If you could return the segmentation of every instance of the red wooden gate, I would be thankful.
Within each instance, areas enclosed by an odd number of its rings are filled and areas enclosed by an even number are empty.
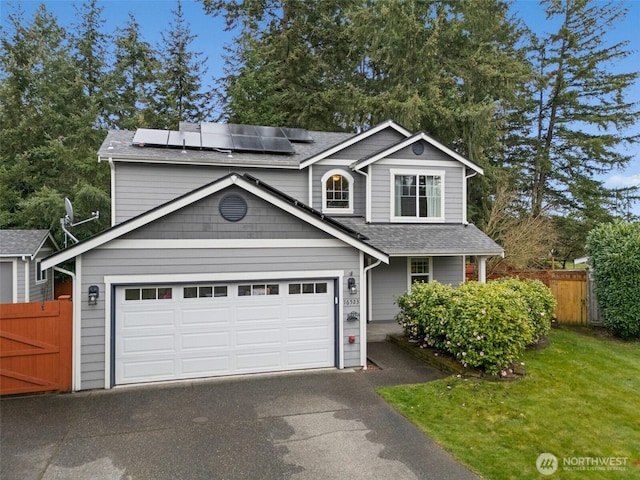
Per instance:
[[[65,392],[72,389],[72,303],[67,295],[56,301],[0,305],[0,395],[56,391]]]

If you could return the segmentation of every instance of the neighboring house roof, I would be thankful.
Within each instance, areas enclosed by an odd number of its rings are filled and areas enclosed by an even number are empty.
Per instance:
[[[105,244],[139,228],[222,190],[235,185],[284,210],[342,241],[388,264],[388,256],[382,251],[368,243],[364,237],[357,232],[297,200],[263,183],[250,175],[241,175],[234,172],[226,176],[117,225],[103,232],[50,256],[43,260],[42,268],[48,268],[57,265]]]
[[[248,152],[186,149],[153,146],[143,147],[132,145],[135,131],[128,131],[110,130],[98,151],[98,160],[103,161],[111,160],[116,161],[143,162],[200,165],[221,166],[227,166],[236,168],[249,167],[298,169],[303,160],[317,155],[346,140],[356,135],[351,133],[309,131],[314,141],[310,143],[294,143],[295,154],[291,155]],[[181,124],[182,129],[186,124]]]
[[[0,257],[20,257],[24,256],[33,259],[48,240],[49,240],[56,249],[58,248],[56,243],[50,234],[49,230],[39,229],[37,230],[0,230]]]
[[[338,221],[368,237],[368,243],[392,256],[423,255],[433,256],[464,255],[479,255],[483,256],[504,255],[504,250],[490,238],[476,227],[470,224],[377,224],[367,224],[363,217],[341,217]]]
[[[470,161],[423,132],[420,132],[390,147],[385,148],[375,153],[357,161],[351,164],[352,170],[359,170],[400,150],[418,142],[424,141],[431,145],[445,154],[462,163],[467,167],[483,175],[483,169],[473,162]]]

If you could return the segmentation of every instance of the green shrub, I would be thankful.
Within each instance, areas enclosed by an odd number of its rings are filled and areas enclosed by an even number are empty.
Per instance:
[[[396,302],[401,309],[396,319],[403,327],[404,333],[410,339],[423,343],[423,345],[442,349],[445,345],[449,304],[454,291],[451,286],[434,281],[429,283],[417,283],[412,286],[411,290],[397,298]]]
[[[596,294],[601,308],[604,326],[623,339],[640,339],[640,224],[618,222],[613,224],[604,224],[592,230],[587,237],[586,250],[590,258],[590,263],[595,279]]]
[[[523,281],[512,279],[487,283],[469,282],[456,289],[436,282],[412,285],[411,290],[395,299],[401,310],[396,319],[403,327],[406,337],[418,342],[422,348],[431,347],[450,354],[460,361],[464,366],[482,369],[492,374],[503,372],[520,357],[527,346],[549,331],[551,314],[555,308],[555,300],[546,286],[538,281]]]
[[[551,320],[554,314],[556,308],[557,302],[551,291],[545,284],[538,280],[532,280],[528,279],[522,280],[515,278],[502,278],[497,281],[521,294],[527,304],[527,312],[529,319],[529,323],[532,330],[534,344],[542,337],[548,335],[551,329]]]
[[[447,343],[447,350],[452,354],[465,366],[483,369],[492,374],[497,374],[505,370],[523,354],[525,347],[535,340],[527,311],[528,305],[521,293],[502,282],[481,283],[477,282],[469,282],[459,287],[451,302]]]

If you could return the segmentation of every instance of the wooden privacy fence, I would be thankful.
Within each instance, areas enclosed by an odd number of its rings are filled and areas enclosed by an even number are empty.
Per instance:
[[[584,325],[588,324],[587,309],[587,272],[584,270],[555,270],[549,272],[549,287],[557,301],[557,307],[555,313],[558,323],[567,324],[575,324]]]
[[[559,324],[566,324],[584,325],[591,324],[599,324],[597,306],[593,289],[593,280],[589,278],[588,286],[587,270],[534,270],[530,271],[510,271],[505,273],[490,275],[488,279],[496,279],[502,277],[514,277],[525,279],[539,280],[549,287],[558,303],[554,314]]]
[[[6,395],[55,391],[66,392],[72,389],[72,303],[67,295],[56,301],[0,305],[0,395]]]

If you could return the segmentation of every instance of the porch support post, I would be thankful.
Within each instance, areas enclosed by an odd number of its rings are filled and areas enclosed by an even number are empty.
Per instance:
[[[486,283],[486,256],[479,256],[477,257],[478,263],[478,281],[484,283]]]

